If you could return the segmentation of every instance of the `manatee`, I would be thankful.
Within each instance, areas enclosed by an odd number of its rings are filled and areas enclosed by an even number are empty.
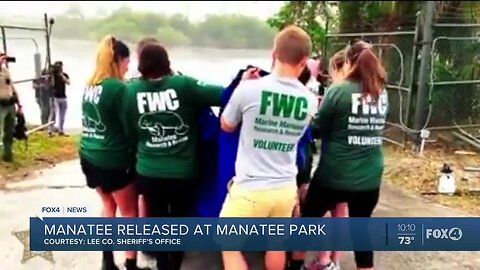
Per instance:
[[[143,114],[139,119],[138,123],[140,128],[148,131],[152,136],[163,137],[168,134],[168,130],[172,130],[177,135],[182,136],[188,133],[189,129],[189,126],[184,124],[184,123],[180,116],[174,112],[166,111],[164,112],[154,112]]]
[[[163,137],[164,133],[163,131],[163,127],[158,123],[150,121],[151,119],[147,116],[152,116],[149,114],[145,114],[141,116],[139,120],[139,127],[142,129],[148,130],[149,133],[153,136]]]

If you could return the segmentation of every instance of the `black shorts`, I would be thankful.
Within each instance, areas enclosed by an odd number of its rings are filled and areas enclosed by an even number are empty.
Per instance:
[[[127,186],[134,181],[134,172],[131,168],[125,169],[104,169],[94,165],[86,159],[80,156],[80,161],[82,170],[86,178],[87,186],[90,188],[94,189],[98,187],[101,188],[104,193],[110,193],[122,189]]]
[[[336,189],[322,186],[318,181],[312,181],[309,186],[308,192],[302,210],[302,217],[321,217],[325,215],[327,211],[335,209],[338,203],[346,202],[349,209],[349,217],[370,217],[377,204],[379,196],[379,189],[363,191],[349,191]]]
[[[152,178],[154,177],[143,176],[137,173],[136,175],[138,191],[143,195],[145,204],[148,211],[148,217],[189,217],[194,215],[196,194],[197,190],[195,181],[191,179]]]
[[[379,198],[379,189],[368,190],[364,191],[349,191],[336,189],[322,186],[319,181],[311,181],[306,198],[304,208],[302,212],[302,217],[323,217],[327,211],[335,209],[337,203],[347,202],[349,217],[371,217]],[[355,251],[355,260],[358,268],[372,268],[374,260],[372,251]],[[354,247],[368,246],[370,239],[368,230],[362,240],[360,241],[354,239],[353,242]],[[349,230],[353,230],[352,226]]]

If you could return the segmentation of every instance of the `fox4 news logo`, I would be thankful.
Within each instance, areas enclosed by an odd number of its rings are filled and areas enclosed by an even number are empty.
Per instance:
[[[446,229],[433,229],[427,228],[425,233],[426,235],[426,239],[448,239],[453,241],[457,241],[461,239],[463,235],[463,233],[461,229],[457,227],[452,227],[454,228]]]

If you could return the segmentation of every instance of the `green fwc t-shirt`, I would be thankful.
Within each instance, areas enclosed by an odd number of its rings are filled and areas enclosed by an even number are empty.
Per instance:
[[[316,136],[326,140],[326,146],[323,150],[319,165],[314,176],[314,181],[320,181],[321,185],[340,190],[355,191],[379,189],[384,166],[383,157],[381,148],[382,142],[381,132],[384,128],[388,107],[388,98],[385,89],[375,101],[369,96],[363,97],[359,84],[346,80],[331,86],[322,101],[316,115],[313,120],[313,130]]]
[[[80,155],[93,164],[101,168],[112,169],[125,169],[131,167],[133,162],[133,154],[131,144],[126,135],[123,116],[124,112],[123,106],[123,96],[126,90],[126,86],[122,81],[112,78],[108,78],[103,80],[100,84],[91,86],[89,85],[85,87],[82,102],[82,135],[80,143]]]
[[[181,75],[170,75],[158,80],[135,79],[127,84],[127,94],[124,99],[125,109],[124,114],[128,117],[127,121],[128,129],[133,140],[137,145],[137,158],[136,169],[139,174],[150,177],[163,178],[188,179],[196,177],[198,168],[197,145],[199,134],[198,118],[200,109],[210,106],[220,106],[223,86],[209,85],[190,77]]]

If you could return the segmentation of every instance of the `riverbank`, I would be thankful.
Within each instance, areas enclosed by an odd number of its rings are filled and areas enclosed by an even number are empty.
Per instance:
[[[15,141],[14,148],[14,162],[12,163],[0,162],[0,189],[3,189],[7,183],[24,180],[36,175],[36,172],[41,169],[52,167],[61,162],[76,158],[78,149],[79,135],[72,135],[68,137],[63,137],[59,136],[49,137],[46,132],[38,132],[30,135],[26,145],[23,141]]]

